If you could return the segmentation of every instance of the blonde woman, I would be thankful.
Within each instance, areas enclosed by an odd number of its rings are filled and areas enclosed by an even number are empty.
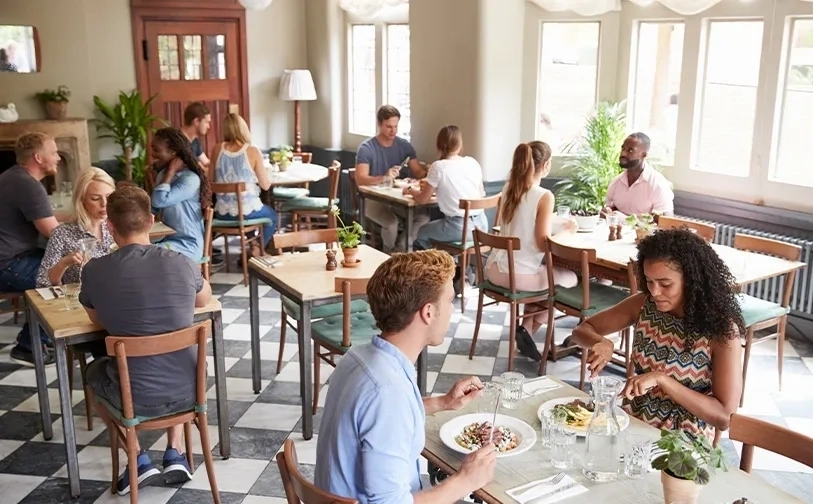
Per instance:
[[[114,243],[106,225],[107,213],[107,198],[115,189],[115,181],[104,171],[94,166],[82,171],[76,181],[73,196],[74,216],[71,220],[61,224],[52,231],[37,275],[37,287],[45,287],[67,283],[76,283],[80,281],[80,266],[84,260],[79,250],[79,241],[84,238],[96,238],[97,244],[90,253],[90,258],[96,258],[107,254]]]
[[[231,113],[226,116],[222,124],[222,129],[225,141],[213,148],[210,178],[218,183],[227,183],[246,182],[246,191],[241,195],[244,218],[249,219],[267,218],[268,222],[263,225],[263,246],[267,246],[274,233],[277,218],[276,213],[272,208],[262,202],[260,198],[260,189],[268,190],[271,183],[263,163],[263,156],[259,149],[251,145],[251,136],[247,124],[239,114]],[[215,209],[216,219],[238,220],[238,199],[232,194],[218,194]],[[255,243],[252,243],[251,255],[259,255],[260,251],[256,250]]]

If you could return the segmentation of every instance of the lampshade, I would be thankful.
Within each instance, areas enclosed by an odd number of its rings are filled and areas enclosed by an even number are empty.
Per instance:
[[[269,6],[273,0],[239,0],[240,4],[244,6],[247,10],[262,10]]]
[[[285,70],[280,82],[279,99],[287,101],[309,101],[317,99],[314,83],[310,71],[305,69],[297,69],[293,70]]]

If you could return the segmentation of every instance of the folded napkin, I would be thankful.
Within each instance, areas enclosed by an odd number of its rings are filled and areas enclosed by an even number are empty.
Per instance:
[[[508,495],[521,504],[548,504],[560,501],[580,494],[589,491],[586,487],[578,483],[571,477],[566,475],[557,485],[543,484],[555,477],[555,475],[547,478],[528,483],[507,491]]]
[[[48,300],[56,299],[56,298],[65,296],[63,291],[62,291],[61,287],[57,286],[55,287],[51,287],[39,288],[35,290],[41,295],[43,299]]]
[[[533,396],[547,392],[561,387],[561,385],[546,376],[540,377],[525,381],[523,388],[523,393]]]

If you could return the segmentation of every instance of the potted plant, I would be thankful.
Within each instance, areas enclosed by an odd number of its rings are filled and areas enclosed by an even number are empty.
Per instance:
[[[148,138],[156,131],[155,123],[162,126],[167,125],[166,121],[151,113],[150,106],[156,96],[143,101],[139,91],[135,90],[130,93],[120,92],[117,103],[109,104],[97,96],[92,97],[97,111],[96,127],[98,131],[105,132],[98,138],[111,138],[120,148],[123,154],[116,156],[125,181],[131,181],[141,185],[144,181],[146,174]]]
[[[556,184],[556,203],[570,207],[580,229],[593,229],[597,224],[600,212],[605,203],[607,191],[610,183],[622,170],[618,162],[619,152],[626,135],[625,103],[600,102],[587,120],[581,137],[564,148],[568,158],[563,167],[567,177]]]
[[[356,258],[358,251],[358,247],[365,232],[359,223],[354,221],[350,226],[345,225],[340,216],[340,210],[337,205],[332,205],[331,210],[332,215],[336,217],[340,225],[337,229],[339,244],[342,250],[344,258],[342,262],[343,266],[351,267],[355,265],[359,262]]]
[[[43,104],[47,118],[53,120],[62,120],[66,118],[67,114],[67,107],[71,93],[67,86],[61,85],[55,90],[47,89],[36,93],[35,98]]]
[[[657,226],[652,215],[648,214],[633,215],[626,216],[626,224],[635,230],[636,236],[636,243],[654,232]]]
[[[661,437],[657,442],[657,446],[666,452],[652,460],[652,468],[661,471],[661,479],[663,487],[665,504],[670,504],[676,502],[691,504],[695,503],[702,487],[710,481],[711,474],[717,469],[727,470],[727,466],[721,449],[713,447],[705,436],[695,436],[680,430],[670,430],[662,429]]]
[[[289,165],[293,154],[293,148],[289,145],[282,145],[276,150],[271,152],[271,161],[278,166],[280,172],[286,172]]]

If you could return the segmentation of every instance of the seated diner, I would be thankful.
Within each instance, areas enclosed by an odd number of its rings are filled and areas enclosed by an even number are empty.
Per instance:
[[[619,165],[625,170],[613,179],[607,190],[604,214],[618,212],[624,215],[657,214],[672,214],[674,210],[674,194],[670,183],[667,178],[648,163],[647,158],[651,144],[650,137],[639,131],[628,136],[623,142],[619,159]]]

